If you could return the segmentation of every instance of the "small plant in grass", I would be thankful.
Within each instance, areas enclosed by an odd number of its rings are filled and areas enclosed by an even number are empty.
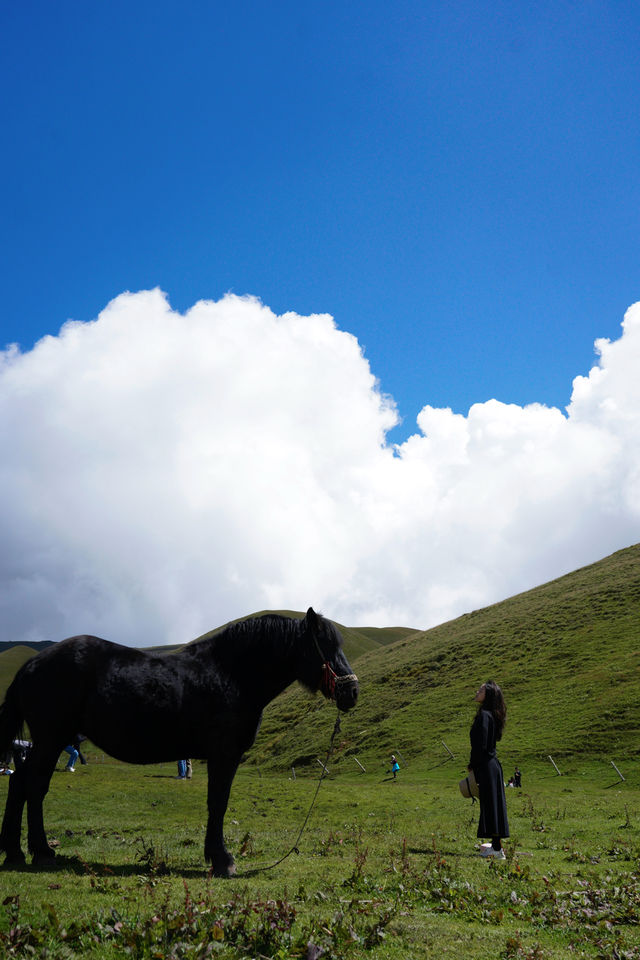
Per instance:
[[[159,849],[151,842],[147,841],[141,837],[137,837],[135,841],[136,847],[136,862],[145,869],[147,875],[152,878],[169,875],[170,871],[166,851]]]
[[[530,795],[523,795],[524,806],[524,815],[528,817],[531,821],[531,829],[535,832],[545,832],[547,829],[541,816],[534,810],[533,800]]]
[[[6,931],[0,931],[0,941],[7,956],[17,955],[26,947],[32,944],[32,928],[30,924],[20,923],[20,895],[8,895],[2,902],[6,915],[7,927]]]
[[[572,836],[569,842],[563,846],[563,850],[567,852],[567,862],[587,863],[588,859],[585,855],[576,845],[576,837]]]
[[[354,863],[354,868],[352,874],[348,878],[343,881],[343,886],[353,889],[358,889],[369,886],[369,882],[364,873],[364,869],[368,855],[368,848],[361,849],[357,848]]]
[[[254,838],[250,832],[246,832],[240,842],[240,845],[238,851],[238,855],[242,857],[248,857],[252,856],[256,853],[255,849]]]
[[[78,855],[74,859],[82,869],[85,875],[89,878],[89,882],[91,889],[99,893],[105,893],[119,889],[119,885],[113,876],[113,871],[105,864],[102,865],[100,872],[96,871],[91,865]]]
[[[515,935],[508,938],[506,942],[505,949],[501,956],[508,960],[543,960],[547,956],[538,942],[529,947],[525,946],[523,942],[521,933],[518,931]]]

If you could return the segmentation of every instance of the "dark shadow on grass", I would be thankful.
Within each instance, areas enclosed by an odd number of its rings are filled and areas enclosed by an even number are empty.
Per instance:
[[[1,873],[37,873],[41,872],[41,868],[32,867],[31,865],[25,862],[17,863],[8,863],[5,861],[0,868]]]
[[[172,774],[143,774],[143,778],[175,780],[179,779],[183,780],[191,778],[181,778],[176,775]]]
[[[58,874],[63,872],[83,876],[92,876],[106,880],[119,877],[123,878],[135,876],[146,878],[150,881],[163,877],[177,877],[197,879],[207,877],[210,873],[210,869],[207,865],[184,867],[176,866],[150,873],[143,865],[134,863],[111,865],[104,862],[87,861],[74,856],[57,855],[55,864],[46,867],[36,866],[31,864],[13,865],[2,868],[8,871],[43,875],[47,873]]]

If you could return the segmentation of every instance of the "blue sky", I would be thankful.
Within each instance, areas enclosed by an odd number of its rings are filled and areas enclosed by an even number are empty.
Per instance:
[[[87,632],[134,644],[181,642],[254,610],[315,608],[348,625],[427,627],[516,594],[640,541],[640,54],[640,10],[631,2],[274,3],[9,1],[0,2],[0,180],[3,247],[0,262],[0,503],[11,505],[0,528],[0,623],[4,635],[27,642]]]
[[[573,378],[593,366],[595,337],[618,337],[625,309],[639,297],[640,121],[640,13],[635,3],[611,2],[514,4],[503,2],[294,3],[122,2],[5,3],[0,8],[1,121],[5,145],[0,156],[3,221],[1,343],[17,341],[25,349],[68,319],[91,320],[120,292],[161,287],[176,310],[185,311],[199,299],[219,299],[226,291],[257,296],[275,312],[331,313],[339,327],[357,336],[384,391],[394,396],[404,423],[390,435],[396,441],[415,431],[415,417],[425,403],[466,413],[471,403],[489,400],[567,406]]]

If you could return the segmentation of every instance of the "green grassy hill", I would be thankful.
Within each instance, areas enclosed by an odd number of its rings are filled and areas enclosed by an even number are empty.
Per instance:
[[[639,544],[547,584],[487,608],[469,614],[425,632],[414,633],[386,647],[370,651],[357,659],[357,672],[361,681],[361,698],[355,711],[344,718],[339,749],[332,763],[347,763],[353,754],[366,763],[380,763],[391,751],[398,752],[410,763],[434,764],[448,757],[442,740],[461,761],[468,755],[468,732],[474,711],[473,697],[479,684],[491,677],[502,685],[510,712],[501,751],[506,764],[551,756],[564,762],[581,755],[608,759],[640,757],[640,548]],[[294,687],[268,707],[260,736],[250,759],[265,765],[313,764],[325,749],[333,713],[317,698],[312,701]]]
[[[420,631],[410,628],[397,627],[383,628],[351,628],[336,624],[340,630],[344,639],[344,649],[348,659],[353,662],[365,653],[385,647],[401,639],[405,639]]]
[[[491,677],[502,685],[510,714],[500,752],[505,764],[552,756],[562,762],[578,756],[615,759],[640,758],[640,544],[545,585],[427,631],[342,627],[346,653],[361,679],[361,697],[356,710],[344,717],[338,748],[331,762],[354,767],[353,754],[365,763],[381,764],[391,751],[398,753],[409,763],[436,764],[448,757],[443,741],[462,763],[468,752],[468,731],[474,712],[473,696],[480,683]],[[324,753],[335,712],[319,695],[313,699],[296,685],[270,705],[249,762],[277,768],[316,764],[316,758]],[[15,647],[0,654],[0,694],[4,692],[16,669],[33,653],[28,647]],[[302,616],[301,612],[279,611],[285,615]]]
[[[36,652],[32,647],[24,645],[12,645],[7,649],[0,653],[0,703],[4,698],[5,692],[15,674],[22,664],[34,656]]]

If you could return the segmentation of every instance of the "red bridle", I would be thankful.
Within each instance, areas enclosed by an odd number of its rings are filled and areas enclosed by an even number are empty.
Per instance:
[[[327,699],[335,699],[335,694],[337,675],[327,661],[322,665],[322,671],[321,690]]]
[[[357,682],[357,676],[353,674],[338,676],[328,662],[325,661],[322,666],[322,671],[321,690],[327,699],[336,700],[336,687],[345,682]]]
[[[336,688],[343,683],[350,683],[357,682],[358,678],[355,674],[350,674],[342,676],[337,675],[329,663],[324,657],[318,641],[314,635],[314,643],[322,661],[322,676],[320,686],[321,691],[327,699],[336,701]]]

